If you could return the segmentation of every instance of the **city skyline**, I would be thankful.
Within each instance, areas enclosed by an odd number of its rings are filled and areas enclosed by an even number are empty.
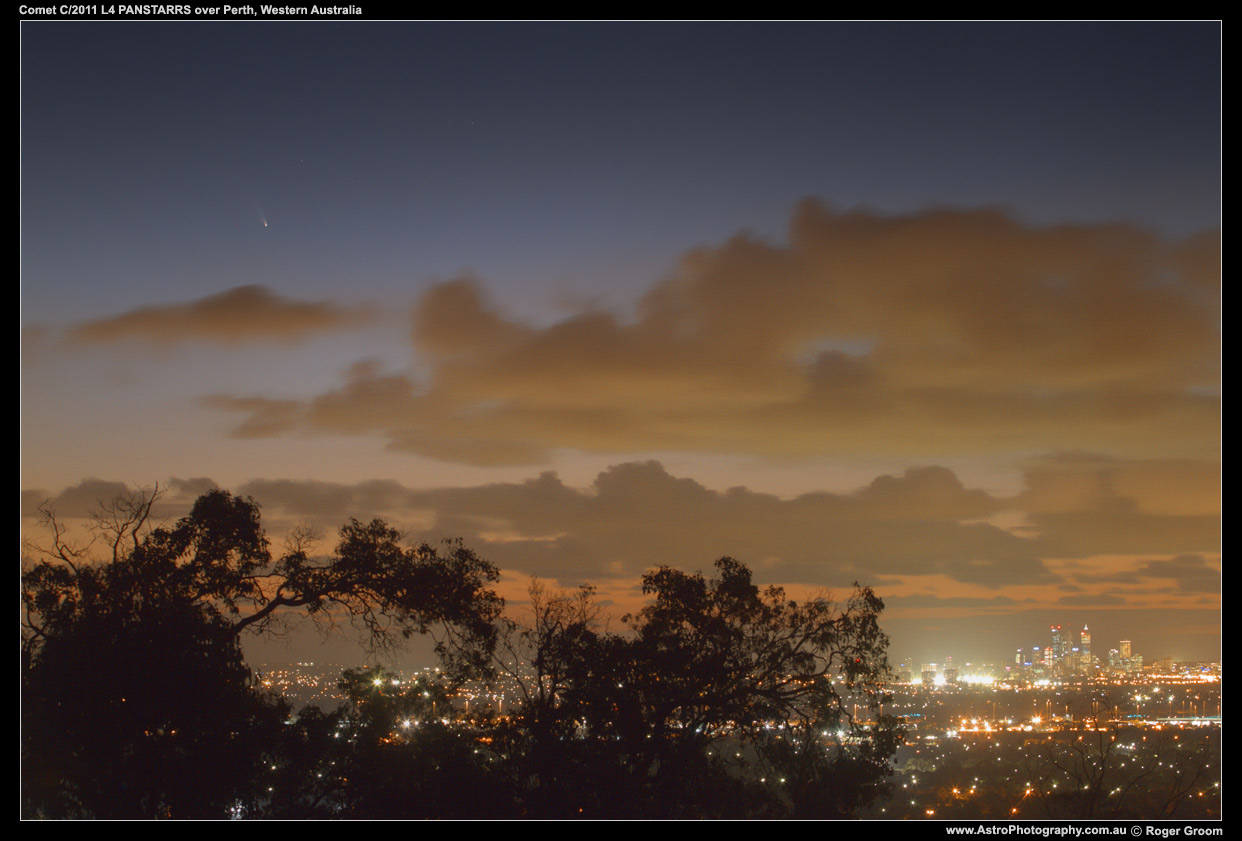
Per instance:
[[[1220,24],[778,24],[48,23],[21,25],[21,485],[24,529],[45,497],[71,521],[128,485],[165,488],[160,514],[174,518],[212,484],[258,500],[274,546],[300,521],[320,528],[326,550],[347,518],[384,517],[418,541],[458,537],[502,569],[502,593],[518,604],[531,574],[571,587],[591,581],[617,619],[640,602],[638,576],[658,563],[708,571],[716,557],[734,556],[792,595],[864,581],[882,597],[894,656],[961,650],[961,660],[1004,659],[1035,627],[1091,625],[1096,647],[1126,637],[1148,658],[1221,659]],[[294,653],[323,650],[314,633]]]

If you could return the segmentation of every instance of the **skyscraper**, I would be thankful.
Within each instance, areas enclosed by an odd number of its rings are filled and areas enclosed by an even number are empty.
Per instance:
[[[1068,639],[1062,634],[1062,625],[1052,625],[1050,629],[1052,638],[1051,653],[1051,659],[1048,665],[1053,671],[1054,675],[1058,675],[1064,671],[1073,671],[1067,668],[1067,657],[1069,653]]]

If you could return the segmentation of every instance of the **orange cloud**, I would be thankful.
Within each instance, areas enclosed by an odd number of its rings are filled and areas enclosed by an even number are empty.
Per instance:
[[[591,310],[544,328],[519,323],[493,307],[475,280],[442,282],[425,293],[414,310],[413,343],[428,376],[355,368],[344,385],[303,403],[275,424],[265,403],[240,430],[278,435],[302,427],[345,434],[381,432],[395,449],[477,465],[539,463],[558,447],[594,452],[698,451],[790,457],[854,454],[913,455],[1084,449],[1131,456],[1217,458],[1220,432],[1219,241],[1214,233],[1171,244],[1150,231],[1124,225],[1030,228],[997,211],[933,211],[902,217],[837,212],[808,201],[795,212],[786,245],[739,236],[719,247],[691,252],[640,300],[633,320]]]
[[[104,343],[128,340],[137,340],[160,344],[173,344],[194,340],[229,342],[265,340],[298,341],[317,333],[356,326],[372,319],[366,310],[345,308],[328,302],[302,302],[279,296],[260,285],[246,285],[184,304],[143,307],[114,317],[84,322],[70,330],[69,340],[80,343]]]
[[[670,473],[657,461],[617,464],[598,474],[589,487],[572,487],[549,471],[522,482],[416,489],[389,480],[357,483],[255,479],[233,490],[258,499],[273,538],[300,522],[315,526],[329,547],[337,528],[351,517],[382,517],[408,531],[412,540],[459,538],[522,581],[531,574],[573,585],[586,581],[631,588],[643,571],[662,564],[704,569],[723,554],[737,557],[770,580],[793,586],[847,588],[854,579],[876,584],[908,607],[998,612],[1129,599],[1130,606],[1187,606],[1188,599],[1201,597],[1206,608],[1219,607],[1220,553],[1201,545],[1219,541],[1220,516],[1191,518],[1135,510],[1109,489],[1066,494],[1059,505],[1028,488],[1011,497],[964,486],[954,472],[941,466],[913,467],[899,474],[881,476],[849,493],[815,492],[786,499],[740,487],[719,491]],[[89,480],[54,495],[51,504],[62,516],[82,518],[124,487],[121,483]],[[159,516],[179,517],[212,480],[198,478],[169,481]],[[1107,462],[1115,473],[1173,474],[1169,464]],[[1017,511],[1038,524],[1030,529],[1005,529],[992,521]],[[1106,462],[1082,456],[1051,461],[1054,471]],[[28,515],[47,494],[23,492],[23,512]],[[1149,544],[1136,550],[1136,532]]]
[[[570,488],[551,472],[525,482],[410,491],[392,483],[371,483],[355,488],[319,483],[256,480],[242,487],[277,515],[314,518],[326,525],[357,513],[365,497],[368,512],[383,512],[399,521],[418,519],[429,534],[460,536],[505,568],[566,581],[633,578],[656,565],[705,566],[722,555],[733,555],[764,569],[767,577],[791,583],[846,586],[853,580],[883,574],[939,574],[988,587],[1056,580],[1033,554],[1037,544],[977,520],[1005,507],[1006,503],[981,491],[964,488],[949,469],[935,467],[910,469],[900,476],[883,476],[853,494],[812,493],[787,500],[739,487],[717,493],[690,479],[672,477],[657,461],[617,465],[600,474],[589,489]]]
[[[1221,505],[1219,464],[1188,460],[1124,460],[1088,455],[1060,455],[1032,461],[1025,470],[1025,490],[1014,502],[1015,508],[1026,512],[1032,532],[1039,535],[1044,557],[1077,557],[1112,554],[1219,552],[1221,543]]]

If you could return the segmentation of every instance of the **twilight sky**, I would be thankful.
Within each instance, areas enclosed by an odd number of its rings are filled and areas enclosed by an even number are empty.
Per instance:
[[[636,604],[638,575],[661,562],[699,569],[730,553],[793,594],[865,581],[885,598],[894,659],[1005,661],[1017,647],[1049,644],[1048,624],[1090,625],[1100,654],[1127,637],[1145,657],[1217,658],[1221,647],[1221,57],[1219,24],[487,24],[235,23],[23,23],[21,30],[21,466],[22,516],[47,497],[69,518],[126,484],[168,486],[167,517],[214,484],[258,499],[275,544],[290,525],[310,521],[331,536],[345,518],[384,516],[419,541],[458,536],[504,569],[506,593],[519,599],[528,576],[596,583],[619,615]],[[312,633],[287,653],[312,657],[320,641]]]

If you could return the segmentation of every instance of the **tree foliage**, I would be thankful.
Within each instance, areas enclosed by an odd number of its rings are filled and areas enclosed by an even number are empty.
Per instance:
[[[47,511],[52,545],[40,548],[42,559],[24,565],[22,578],[24,614],[23,649],[34,659],[47,639],[102,611],[133,615],[145,604],[172,600],[194,605],[198,611],[230,628],[235,636],[248,628],[260,633],[292,612],[332,624],[344,617],[366,632],[372,648],[388,648],[413,634],[441,630],[441,650],[457,666],[468,667],[488,660],[503,602],[488,586],[499,578],[496,568],[459,543],[449,543],[444,553],[425,543],[412,549],[402,546],[400,533],[378,518],[366,524],[354,519],[341,528],[334,556],[316,557],[305,534],[296,534],[284,553],[273,556],[255,501],[213,489],[199,498],[188,515],[171,526],[150,527],[151,508],[158,494],[142,494],[104,509],[95,519],[96,542],[83,547],[67,542],[63,526]],[[100,541],[106,546],[104,563],[92,552]]]
[[[73,544],[61,524],[49,514],[50,540],[22,564],[23,809],[35,816],[156,817],[268,816],[273,817],[834,817],[851,815],[883,792],[900,730],[879,712],[888,669],[879,598],[862,586],[841,604],[823,596],[794,602],[778,586],[760,590],[746,565],[727,557],[717,562],[712,577],[661,566],[641,581],[650,603],[609,632],[590,586],[564,593],[532,584],[530,624],[502,619],[496,569],[462,545],[404,547],[397,532],[381,520],[346,523],[330,556],[318,555],[305,534],[295,533],[282,552],[273,554],[254,501],[212,490],[172,525],[153,524],[154,494],[137,495],[100,508],[93,543]],[[340,686],[348,701],[332,713],[309,708],[298,714],[257,691],[238,644],[242,632],[271,632],[289,616],[305,616],[327,626],[349,621],[364,631],[371,649],[385,649],[412,634],[438,631],[444,681],[407,682],[378,669],[346,671]],[[516,682],[521,700],[508,716],[463,715],[450,690],[468,675]]]
[[[255,691],[230,627],[176,597],[145,601],[132,612],[107,609],[84,611],[78,621],[47,637],[23,677],[23,774],[25,807],[29,815],[109,818],[222,816],[232,803],[250,796],[250,784],[261,762],[265,735],[278,729],[284,705]]]
[[[537,788],[530,796],[567,812],[611,816],[702,816],[847,815],[881,792],[898,736],[894,720],[877,717],[887,672],[886,639],[877,622],[883,604],[869,589],[859,588],[843,606],[823,596],[800,603],[787,599],[781,588],[758,589],[745,565],[726,557],[717,562],[715,579],[664,567],[645,575],[642,587],[655,601],[627,620],[628,634],[604,633],[595,628],[581,597],[541,598],[528,639],[536,643],[536,687],[523,714],[531,743],[524,747]]]
[[[388,647],[415,633],[439,630],[438,647],[454,674],[463,674],[489,660],[502,601],[488,586],[498,578],[496,569],[463,546],[403,548],[399,533],[381,521],[346,523],[333,556],[316,558],[305,539],[295,539],[282,555],[273,556],[254,501],[215,489],[198,498],[189,514],[168,527],[151,523],[156,493],[139,494],[101,506],[93,520],[93,542],[72,544],[62,523],[47,511],[50,541],[22,566],[23,743],[27,808],[31,813],[138,817],[219,815],[239,795],[262,748],[250,730],[270,723],[273,706],[254,691],[237,640],[242,631],[264,632],[294,611],[330,625],[346,618],[367,632],[371,647]]]

